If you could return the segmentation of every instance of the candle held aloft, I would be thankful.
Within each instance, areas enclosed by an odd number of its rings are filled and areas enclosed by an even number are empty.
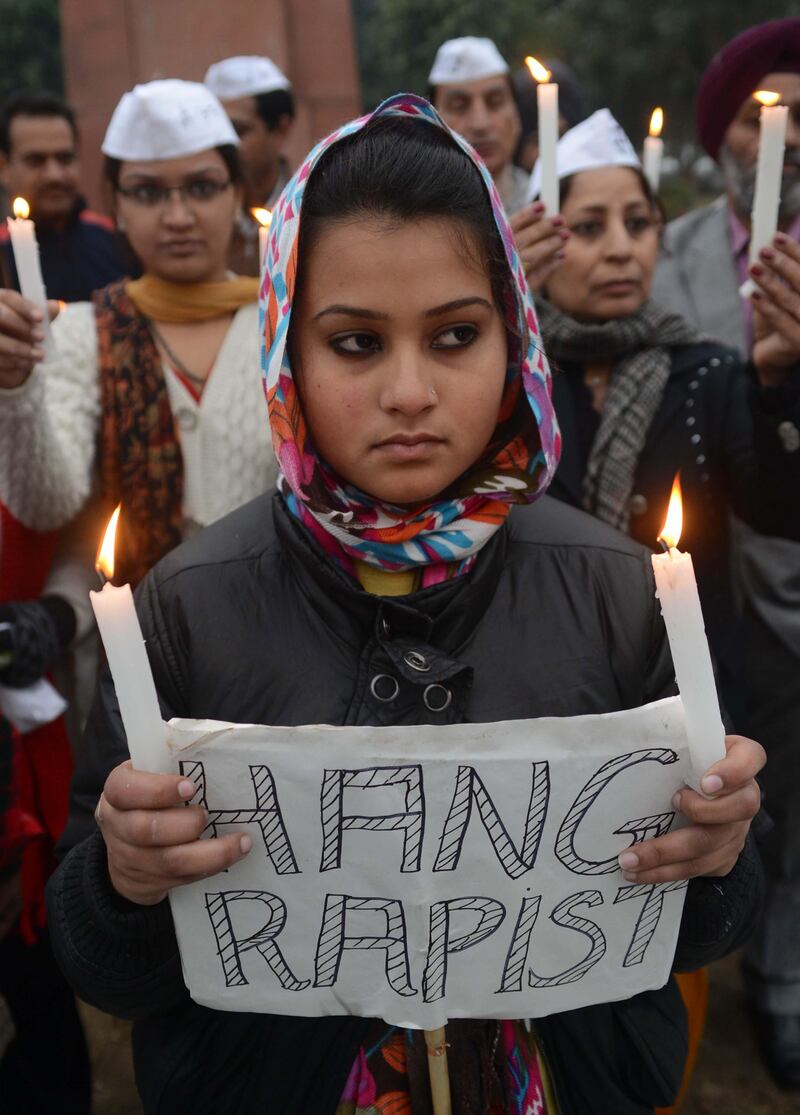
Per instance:
[[[18,196],[13,203],[14,217],[7,218],[7,225],[22,296],[35,305],[43,314],[42,327],[45,333],[43,347],[47,360],[54,355],[47,308],[47,296],[41,270],[39,251],[34,222],[29,219],[30,208],[26,200]]]
[[[259,224],[258,236],[259,248],[259,263],[260,277],[263,282],[263,275],[265,264],[269,239],[269,231],[272,218],[272,212],[268,209],[259,207],[251,208],[251,213],[254,218]]]
[[[760,137],[753,207],[751,216],[750,265],[758,262],[760,251],[771,244],[777,230],[781,196],[785,143],[789,106],[777,104],[779,94],[766,91],[758,91],[752,95],[762,104],[760,116]],[[756,288],[751,278],[740,287],[741,297],[749,297]]]
[[[550,81],[551,72],[534,58],[530,56],[524,60],[532,76],[537,83],[538,139],[539,152],[538,157],[541,170],[541,184],[540,199],[544,205],[546,214],[552,217],[560,211],[559,184],[557,166],[557,149],[559,130],[558,84]]]
[[[664,120],[664,114],[662,108],[655,108],[652,114],[650,124],[649,133],[644,142],[642,166],[643,172],[654,194],[658,193],[659,188],[664,145],[661,136]]]
[[[656,588],[669,640],[678,687],[684,708],[692,771],[689,783],[695,790],[700,790],[700,779],[711,766],[726,755],[724,726],[722,722],[710,654],[691,556],[676,549],[682,529],[682,505],[679,480],[676,476],[665,525],[659,537],[669,548],[667,553],[652,556]]]
[[[109,582],[98,592],[90,592],[91,601],[113,679],[132,764],[135,769],[153,772],[170,772],[176,769],[166,746],[166,728],[161,715],[152,674],[141,629],[136,612],[130,585],[114,586]],[[98,555],[97,568],[107,577],[113,576],[113,559],[114,539],[120,508],[118,507],[111,518]]]

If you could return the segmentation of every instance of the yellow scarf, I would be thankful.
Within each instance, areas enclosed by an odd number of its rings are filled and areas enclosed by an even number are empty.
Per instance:
[[[202,321],[233,313],[246,304],[257,301],[259,289],[259,279],[252,277],[236,277],[226,281],[198,283],[175,283],[150,275],[145,275],[139,279],[126,283],[126,291],[138,312],[149,318],[166,323],[188,323]]]

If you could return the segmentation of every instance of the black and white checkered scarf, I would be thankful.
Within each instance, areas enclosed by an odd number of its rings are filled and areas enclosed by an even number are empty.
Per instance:
[[[537,299],[537,309],[545,348],[555,375],[559,364],[612,363],[613,369],[599,426],[591,449],[583,482],[583,505],[586,510],[619,529],[627,531],[629,523],[629,503],[639,460],[648,432],[662,399],[671,368],[670,347],[699,342],[702,336],[680,316],[661,309],[649,301],[632,315],[597,324],[579,322],[556,309],[547,301]]]

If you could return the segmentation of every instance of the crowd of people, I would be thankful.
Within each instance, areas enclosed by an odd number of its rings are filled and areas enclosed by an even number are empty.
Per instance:
[[[183,777],[132,771],[111,675],[101,667],[88,593],[97,584],[93,549],[112,508],[123,505],[114,580],[138,585],[137,603],[163,715],[259,724],[447,724],[619,711],[675,694],[677,687],[649,564],[676,472],[682,477],[687,526],[727,729],[727,755],[675,804],[686,824],[619,857],[625,880],[642,884],[689,880],[672,978],[661,990],[539,1019],[533,1031],[521,1021],[454,1020],[447,1027],[453,1112],[460,1114],[633,1115],[677,1109],[688,1086],[708,991],[704,966],[742,947],[744,986],[763,1060],[781,1088],[800,1085],[800,796],[800,18],[751,27],[712,58],[697,92],[697,136],[726,184],[719,200],[668,223],[631,141],[606,107],[591,113],[576,76],[560,62],[559,214],[540,202],[535,87],[527,69],[514,74],[491,40],[467,37],[444,42],[432,61],[427,97],[401,93],[321,141],[292,174],[285,155],[296,109],[290,80],[266,57],[232,57],[211,65],[202,84],[171,78],[135,86],[114,108],[102,146],[109,216],[91,212],[81,195],[78,122],[70,106],[46,91],[21,91],[0,106],[0,182],[8,198],[26,197],[36,224],[50,320],[19,292],[12,246],[0,225],[0,986],[17,1030],[0,1063],[0,1111],[82,1115],[92,1106],[89,1057],[74,996],[134,1023],[137,1084],[145,1110],[328,1115],[432,1111],[421,1037],[367,1018],[295,1018],[216,1011],[196,1005],[186,992],[167,893],[246,858],[251,841],[236,831],[201,840],[207,817]],[[752,262],[750,229],[763,87],[790,108],[777,236]],[[262,278],[256,207],[272,211],[272,235]],[[422,656],[425,673],[406,665],[398,647]]]

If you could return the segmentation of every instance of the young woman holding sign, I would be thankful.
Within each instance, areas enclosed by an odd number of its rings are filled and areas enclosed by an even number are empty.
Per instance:
[[[422,99],[401,95],[328,138],[309,157],[277,206],[267,320],[267,405],[282,476],[277,493],[252,503],[167,558],[142,584],[139,607],[164,714],[270,724],[446,724],[630,709],[674,692],[673,670],[654,594],[649,553],[620,534],[543,496],[561,450],[535,316],[509,227],[485,167]],[[72,846],[50,891],[52,928],[60,958],[82,998],[135,1020],[138,1079],[147,1111],[320,1113],[430,1110],[425,1053],[419,1039],[374,1020],[230,1014],[197,1007],[185,991],[167,896],[170,889],[223,870],[249,853],[250,839],[236,834],[200,841],[204,811],[183,805],[195,787],[179,777],[132,771],[110,681],[105,678],[89,730],[68,840]],[[536,1020],[534,1040],[519,1022],[454,1021],[447,1029],[454,1112],[548,1111],[548,1115],[640,1115],[675,1098],[685,1059],[685,1014],[673,981],[658,992]],[[638,847],[637,883],[691,879],[674,966],[696,968],[738,946],[755,918],[760,876],[747,833],[760,799],[755,781],[764,754],[754,742],[730,736],[727,755],[705,779],[708,800],[685,788],[678,801],[688,826]]]

